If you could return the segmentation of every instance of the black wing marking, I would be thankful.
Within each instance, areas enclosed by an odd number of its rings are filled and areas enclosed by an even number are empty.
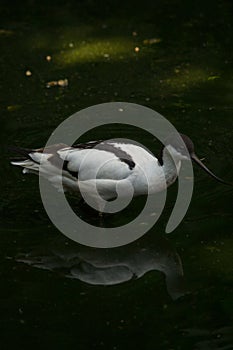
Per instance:
[[[93,149],[93,148],[104,151],[112,153],[117,157],[119,158],[119,160],[127,164],[128,165],[130,170],[132,170],[135,166],[136,165],[131,156],[126,152],[122,150],[114,144],[114,141],[110,142],[112,141],[96,140],[98,141],[89,141],[91,142],[77,144],[72,146],[73,148],[88,149]]]
[[[68,166],[69,162],[70,161],[65,160],[63,163],[63,165],[62,169],[65,171],[66,171],[72,176],[77,179],[78,179],[78,173],[77,171],[73,171],[69,170]]]
[[[91,149],[95,147],[99,144],[105,141],[103,140],[98,140],[94,141],[91,141],[83,143],[81,143],[73,145],[71,146],[74,148],[87,149]]]

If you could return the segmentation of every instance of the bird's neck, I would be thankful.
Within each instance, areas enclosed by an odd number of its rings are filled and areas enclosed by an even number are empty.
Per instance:
[[[171,185],[176,179],[179,173],[181,165],[181,161],[180,157],[169,148],[169,146],[164,148],[161,155],[160,162],[160,163],[163,168],[164,173],[167,184],[167,186]]]

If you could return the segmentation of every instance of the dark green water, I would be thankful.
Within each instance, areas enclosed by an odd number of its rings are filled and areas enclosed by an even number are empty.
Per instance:
[[[129,246],[107,251],[85,248],[65,238],[50,222],[41,203],[37,177],[23,176],[20,170],[10,167],[5,145],[18,145],[26,147],[38,147],[43,145],[55,127],[72,113],[95,104],[112,101],[125,101],[145,105],[161,113],[180,131],[190,136],[196,145],[196,152],[218,176],[232,181],[232,121],[233,99],[232,64],[232,7],[228,1],[157,1],[99,2],[90,1],[44,2],[29,1],[13,2],[2,1],[0,6],[1,78],[0,84],[1,132],[1,196],[0,210],[1,220],[0,315],[1,349],[47,348],[56,349],[74,348],[81,349],[131,349],[135,348],[175,350],[182,349],[232,349],[233,288],[232,279],[232,189],[216,182],[195,167],[195,188],[191,205],[183,222],[171,235],[165,235],[164,231],[171,207],[176,197],[176,185],[169,190],[167,207],[155,228],[140,240]],[[144,134],[122,128],[107,127],[92,131],[86,138],[130,137],[149,146],[155,154],[158,146]],[[47,88],[46,83],[68,78],[68,86]],[[123,224],[127,218],[123,215],[113,219]],[[138,205],[137,200],[131,210],[136,212]]]

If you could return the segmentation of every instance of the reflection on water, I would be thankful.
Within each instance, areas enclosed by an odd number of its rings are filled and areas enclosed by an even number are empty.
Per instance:
[[[111,249],[100,249],[85,247],[77,244],[72,246],[64,244],[65,240],[58,241],[50,243],[45,253],[43,246],[41,250],[37,248],[29,254],[24,254],[17,257],[17,261],[25,263],[38,268],[50,270],[58,273],[65,277],[77,279],[92,285],[113,285],[121,283],[137,278],[141,277],[150,271],[156,270],[164,273],[168,293],[174,300],[185,294],[183,287],[183,270],[180,257],[169,241],[164,236],[159,236],[152,239],[142,239],[138,242],[117,248]]]

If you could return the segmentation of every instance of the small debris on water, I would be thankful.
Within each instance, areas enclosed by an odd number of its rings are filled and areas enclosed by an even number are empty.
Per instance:
[[[0,36],[10,36],[14,34],[14,32],[10,30],[2,29],[0,29]]]
[[[25,75],[29,77],[30,76],[32,75],[32,72],[29,70],[28,69],[25,73]]]
[[[143,42],[143,44],[148,45],[160,43],[162,40],[159,38],[151,38],[149,39],[145,39]]]
[[[15,111],[21,108],[21,105],[11,105],[7,106],[7,111],[11,112],[14,111]]]
[[[68,85],[68,80],[67,78],[65,79],[60,79],[56,81],[53,81],[47,82],[46,87],[49,88],[57,86],[60,87],[67,87]]]

